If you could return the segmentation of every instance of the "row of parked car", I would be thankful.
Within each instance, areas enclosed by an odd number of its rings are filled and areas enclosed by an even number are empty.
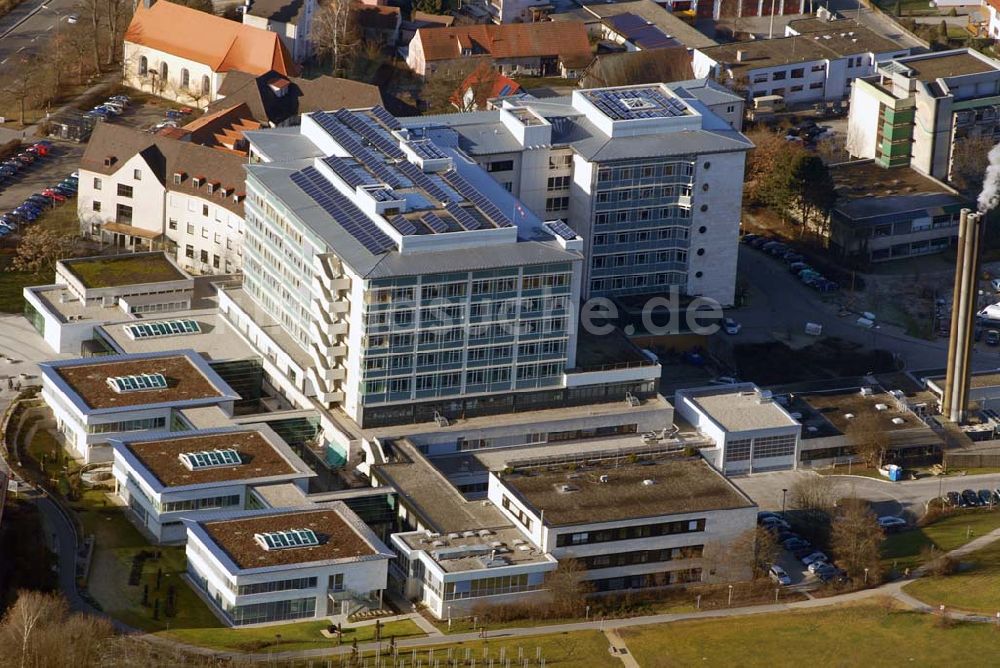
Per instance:
[[[51,143],[47,141],[40,141],[24,149],[15,155],[8,158],[0,162],[0,185],[15,180],[19,174],[25,170],[30,169],[39,159],[44,158],[49,155],[52,147]]]
[[[101,104],[86,112],[83,115],[104,121],[109,121],[116,117],[121,115],[129,105],[130,101],[129,97],[125,95],[116,95],[109,98]]]
[[[76,197],[78,186],[78,173],[75,172],[57,184],[32,195],[25,199],[23,203],[14,209],[0,216],[0,238],[18,231],[26,225],[36,220],[47,210],[69,199]],[[48,148],[52,146],[47,142],[39,142],[36,146],[42,145]]]
[[[839,290],[839,284],[825,277],[805,262],[805,257],[792,249],[785,243],[772,237],[754,234],[745,234],[742,239],[743,243],[760,250],[785,262],[790,272],[797,276],[804,284],[822,293],[830,293]]]
[[[813,574],[824,583],[846,580],[846,573],[834,565],[827,555],[813,546],[808,540],[791,530],[790,524],[779,514],[767,511],[763,511],[758,514],[758,524],[771,532],[782,547],[789,552],[805,566],[808,572]],[[769,570],[769,577],[781,586],[789,586],[792,582],[791,578],[782,566],[773,563]]]
[[[975,490],[969,489],[959,492],[951,491],[941,498],[945,504],[954,507],[968,508],[975,507],[992,507],[1000,505],[1000,488],[992,490],[986,489]]]
[[[166,128],[176,128],[183,122],[184,118],[190,115],[193,110],[188,107],[182,107],[176,110],[172,109],[165,110],[164,120],[159,122],[150,128],[150,132],[155,133]]]

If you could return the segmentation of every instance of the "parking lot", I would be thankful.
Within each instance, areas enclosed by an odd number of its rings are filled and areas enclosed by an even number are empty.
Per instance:
[[[28,197],[56,184],[78,168],[79,162],[85,147],[76,143],[51,140],[53,145],[51,154],[38,158],[34,163],[21,171],[13,178],[0,185],[0,213],[10,211],[19,205]],[[75,200],[70,200],[60,206],[75,206]]]

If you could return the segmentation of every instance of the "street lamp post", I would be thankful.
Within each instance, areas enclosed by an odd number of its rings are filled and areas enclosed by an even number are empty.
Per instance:
[[[864,584],[867,585],[868,581],[869,572],[869,568],[866,567],[864,570]]]
[[[732,604],[733,590],[733,585],[729,583],[728,588],[728,605],[730,608]]]
[[[781,511],[782,519],[786,519],[785,516],[786,502],[787,488],[782,488],[782,507]]]

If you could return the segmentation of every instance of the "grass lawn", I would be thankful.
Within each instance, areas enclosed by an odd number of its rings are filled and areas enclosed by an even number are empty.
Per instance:
[[[82,501],[75,504],[85,533],[94,535],[96,539],[94,555],[87,587],[89,592],[105,612],[131,626],[153,632],[169,628],[191,628],[222,627],[219,621],[181,577],[186,565],[184,547],[152,547],[126,518],[120,508],[111,506],[104,508],[99,504],[104,495],[97,492],[88,492]],[[129,578],[134,556],[144,551],[161,554],[159,558],[149,558],[143,562],[140,584],[129,584]],[[168,590],[172,585],[176,594],[175,614],[168,618],[165,613]],[[142,606],[143,585],[148,586],[148,605]],[[160,600],[158,619],[154,619],[154,602]],[[158,570],[163,571],[159,591],[156,586]]]
[[[621,635],[640,666],[662,668],[698,665],[711,666],[900,666],[944,666],[963,659],[981,658],[984,648],[998,645],[998,633],[991,624],[958,624],[946,629],[937,627],[933,616],[915,612],[884,609],[876,604],[825,609],[820,611],[751,616],[720,620],[699,620],[621,630]]]
[[[921,551],[926,547],[932,545],[942,551],[949,551],[961,546],[973,539],[1000,527],[1000,513],[986,510],[956,511],[927,526],[889,535],[884,542],[882,551],[883,563],[891,567],[895,562],[897,570],[915,567],[921,563]],[[971,537],[967,534],[971,528]]]
[[[54,279],[54,272],[48,273],[35,274],[24,272],[11,272],[6,270],[9,263],[9,256],[0,256],[0,312],[9,313],[24,313],[24,302],[22,294],[23,288],[29,286],[51,284]]]
[[[953,575],[922,578],[913,582],[905,587],[906,592],[932,606],[944,605],[970,611],[994,615],[1000,608],[1000,540],[963,558],[963,565],[968,565],[969,569]]]
[[[312,621],[243,629],[195,628],[179,628],[161,632],[157,635],[168,637],[182,642],[220,650],[239,651],[262,651],[266,650],[285,651],[316,649],[324,649],[337,646],[337,640],[324,638],[320,632],[329,625],[325,620]],[[390,636],[397,638],[425,635],[423,631],[411,620],[403,620],[382,624],[382,639],[387,641]],[[359,644],[374,640],[374,624],[353,629],[344,629],[342,644],[349,645],[356,638]]]
[[[136,255],[128,253],[120,255],[103,257],[81,261],[67,262],[66,266],[75,274],[86,287],[93,288],[115,287],[135,283],[149,283],[166,281],[181,280],[183,276],[178,269],[161,255]]]
[[[75,198],[71,198],[53,208],[46,210],[36,223],[36,227],[48,230],[59,235],[80,235],[80,224]]]
[[[610,654],[608,641],[600,631],[586,631],[515,639],[476,641],[435,646],[418,650],[400,650],[399,658],[406,661],[407,666],[412,665],[413,656],[425,666],[434,666],[439,661],[441,666],[447,665],[448,649],[452,652],[451,656],[463,665],[468,650],[470,658],[474,658],[477,666],[489,667],[491,658],[494,666],[504,666],[500,659],[502,649],[505,658],[509,658],[512,666],[522,665],[517,660],[519,648],[533,667],[537,665],[536,658],[539,652],[547,667],[554,666],[558,668],[611,668],[622,666],[621,662]],[[641,663],[644,668],[663,665],[655,663]]]

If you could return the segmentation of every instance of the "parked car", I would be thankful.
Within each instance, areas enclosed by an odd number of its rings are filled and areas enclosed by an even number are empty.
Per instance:
[[[814,561],[808,565],[807,570],[809,573],[816,574],[822,569],[827,568],[830,566],[829,562],[825,560],[818,560]]]
[[[822,582],[827,583],[835,581],[840,582],[846,582],[848,579],[845,572],[834,566],[829,564],[824,568],[818,568],[815,574]]]
[[[782,545],[786,550],[794,552],[795,551],[811,547],[811,544],[806,540],[800,537],[794,537],[782,542]]]
[[[750,233],[744,235],[741,239],[742,243],[749,245],[756,239],[761,236],[756,234]],[[1000,289],[997,290],[1000,291]]]
[[[75,14],[70,14],[66,16],[66,22],[69,24],[77,24],[79,20],[79,16],[78,15],[74,13]]]
[[[26,165],[30,165],[34,163],[37,158],[35,155],[25,152],[23,152],[16,155],[16,159],[20,161]]]
[[[126,105],[130,104],[130,97],[122,94],[118,94],[110,97],[109,100],[120,102]]]
[[[992,346],[1000,345],[1000,331],[993,329],[991,329],[986,331],[985,340],[985,344]]]
[[[987,489],[982,489],[978,491],[978,496],[981,506],[991,506],[993,503],[993,496],[991,491]]]
[[[804,256],[794,251],[789,251],[783,255],[782,260],[788,264],[804,261]]]
[[[777,533],[776,539],[778,543],[783,543],[791,539],[800,538],[799,534],[789,530],[782,530]]]
[[[30,222],[36,220],[40,214],[38,211],[24,206],[24,204],[13,211],[25,219]]]
[[[826,554],[820,551],[815,551],[801,558],[802,565],[808,566],[814,563],[819,562],[827,562],[828,558]]]
[[[789,586],[791,583],[791,579],[784,569],[779,565],[775,564],[770,567],[769,572],[770,578],[782,586]]]
[[[766,244],[775,241],[773,238],[765,236],[759,236],[752,240],[750,244],[753,248],[760,249]]]
[[[762,524],[766,521],[777,519],[782,519],[780,514],[775,512],[769,511],[759,511],[757,514],[757,520],[758,524]]]
[[[962,507],[977,507],[980,505],[978,496],[975,491],[968,489],[961,491]]]
[[[51,188],[47,188],[40,193],[45,197],[51,198],[57,202],[66,202],[67,196]]]
[[[741,324],[735,320],[731,318],[725,318],[723,321],[723,328],[728,335],[738,335],[741,329]]]
[[[53,191],[64,196],[66,198],[72,198],[76,197],[77,193],[76,189],[66,187],[62,185],[58,185],[50,189]]]
[[[877,521],[880,527],[887,532],[896,531],[906,527],[907,523],[905,519],[893,516],[884,516],[878,518]]]
[[[959,493],[954,491],[946,493],[945,497],[947,501],[950,506],[957,507],[961,505],[961,497]]]

